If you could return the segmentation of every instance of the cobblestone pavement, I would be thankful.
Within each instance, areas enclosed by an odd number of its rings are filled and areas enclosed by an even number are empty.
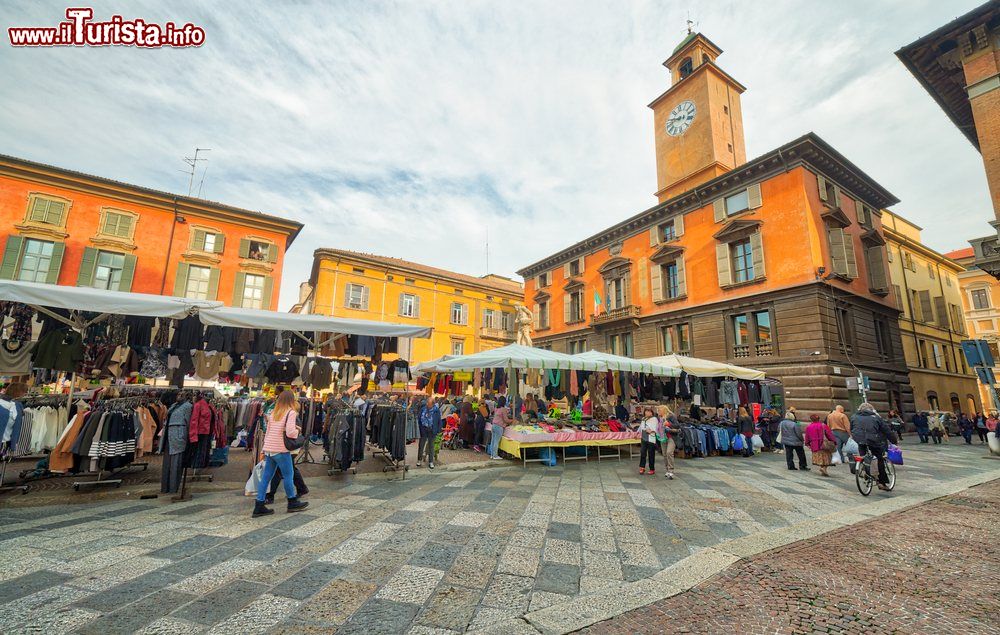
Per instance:
[[[994,481],[957,494],[749,558],[684,593],[597,624],[580,632],[607,635],[639,633],[1000,633],[1000,597],[996,592],[1000,571],[1000,481]]]
[[[579,607],[616,594],[630,583],[686,566],[693,557],[715,558],[722,545],[738,546],[811,524],[827,514],[878,508],[879,502],[909,504],[906,498],[967,477],[1000,473],[1000,462],[983,459],[983,449],[973,446],[914,446],[905,446],[907,466],[900,468],[897,492],[862,499],[845,467],[828,480],[813,472],[786,472],[782,456],[726,457],[680,461],[677,480],[637,475],[635,461],[574,463],[567,467],[515,467],[451,473],[411,471],[404,482],[373,474],[338,483],[312,478],[309,510],[299,513],[250,519],[251,502],[238,492],[204,492],[188,503],[130,500],[92,504],[0,509],[0,632],[157,633],[443,633],[479,630],[535,632],[534,625],[580,614]]]

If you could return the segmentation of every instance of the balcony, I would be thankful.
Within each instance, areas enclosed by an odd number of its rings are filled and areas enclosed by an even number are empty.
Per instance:
[[[638,320],[641,310],[639,306],[635,305],[628,305],[604,312],[591,318],[591,325],[594,326],[604,325],[629,320],[634,321],[638,326]]]
[[[750,345],[735,345],[733,348],[733,357],[737,359],[746,358],[750,357]]]
[[[515,331],[500,328],[486,327],[480,327],[480,337],[484,339],[513,342],[515,338]]]
[[[771,356],[773,352],[772,344],[769,342],[764,343],[758,343],[755,345],[756,355],[759,356]]]

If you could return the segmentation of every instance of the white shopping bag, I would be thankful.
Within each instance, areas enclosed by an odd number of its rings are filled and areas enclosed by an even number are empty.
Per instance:
[[[852,437],[843,445],[843,451],[845,455],[851,455],[858,456],[860,453],[859,447],[856,441]]]
[[[842,460],[839,452],[833,451],[832,456],[831,463],[834,465],[838,465],[842,463]]]
[[[265,460],[262,460],[254,467],[250,476],[245,486],[245,496],[256,496],[257,491],[261,481],[265,464]]]

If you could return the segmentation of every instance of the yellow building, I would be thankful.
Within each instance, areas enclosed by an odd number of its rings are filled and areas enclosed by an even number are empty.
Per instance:
[[[522,284],[493,274],[481,277],[470,276],[400,259],[346,250],[321,248],[315,251],[311,277],[300,296],[301,302],[293,311],[349,318],[429,326],[433,328],[431,339],[415,339],[407,346],[401,340],[399,353],[402,358],[417,363],[448,355],[469,354],[513,343],[515,308],[524,296]]]
[[[965,270],[958,275],[967,332],[972,339],[982,339],[988,342],[995,361],[1000,363],[1000,311],[1000,283],[993,276],[974,265],[975,256],[973,248],[970,247],[947,253],[948,257],[965,267]],[[987,388],[980,384],[979,393],[983,404],[990,404],[991,400]]]
[[[883,211],[883,222],[893,295],[902,313],[899,320],[905,359],[909,369],[916,409],[971,412],[982,411],[976,375],[966,365],[960,342],[967,337],[962,307],[962,294],[958,278],[965,270],[963,266],[922,244],[918,226],[888,211]]]

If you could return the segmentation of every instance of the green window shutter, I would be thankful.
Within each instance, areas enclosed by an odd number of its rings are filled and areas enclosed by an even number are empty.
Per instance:
[[[826,202],[828,200],[826,179],[822,175],[817,175],[817,184],[819,195],[820,200]]]
[[[15,278],[20,261],[20,256],[24,241],[23,237],[15,235],[9,235],[6,240],[6,244],[2,259],[0,262],[0,279],[11,280]]]
[[[240,240],[239,255],[240,258],[249,258],[250,244],[250,240],[245,238]]]
[[[46,278],[46,282],[50,284],[57,284],[65,249],[65,243],[59,242],[53,242],[52,254],[49,267]]]
[[[917,292],[920,305],[921,321],[928,323],[934,321],[933,308],[931,297],[929,291],[922,290]]]
[[[935,312],[935,322],[940,326],[946,329],[950,327],[948,312],[945,298],[941,296],[935,296],[933,300]]]
[[[828,240],[831,256],[831,261],[833,273],[843,275],[847,275],[848,270],[844,242],[844,232],[842,228],[836,227],[832,227],[827,229]]]
[[[116,234],[118,237],[127,238],[131,235],[132,229],[133,217],[125,215],[118,215],[118,225]]]
[[[678,297],[682,297],[686,296],[686,276],[684,259],[680,257],[676,260],[677,274],[677,278],[678,282],[677,286],[678,290]]]
[[[762,206],[762,201],[761,188],[759,183],[751,185],[747,190],[748,192],[748,205],[749,209],[755,209]]]
[[[194,250],[203,251],[205,247],[205,243],[207,232],[203,230],[195,229],[193,235],[193,240],[192,247]]]
[[[278,245],[273,243],[268,246],[267,253],[267,261],[271,263],[276,263],[278,258]]]
[[[30,221],[45,222],[49,201],[39,198],[35,198],[33,202],[29,216]]]
[[[652,262],[650,268],[650,284],[651,294],[653,302],[661,302],[664,298],[662,276],[662,269],[661,265],[655,262]]]
[[[835,198],[834,203],[836,207],[841,208],[841,191],[839,186],[834,185],[834,196]]]
[[[540,322],[539,318],[540,314],[540,305],[536,303],[533,306],[533,327],[536,329],[540,328]]]
[[[246,274],[243,272],[237,272],[235,276],[232,304],[233,307],[242,307],[242,303],[244,298],[244,294]]]
[[[420,315],[420,295],[414,295],[414,317],[419,319]]]
[[[185,297],[189,271],[189,265],[186,263],[179,263],[175,279],[173,291],[173,295],[179,297]]]
[[[683,236],[684,232],[684,215],[679,215],[674,217],[674,232],[677,237]]]
[[[262,306],[264,310],[271,310],[271,302],[273,286],[273,278],[270,276],[264,276],[263,299]]]
[[[224,252],[225,242],[225,238],[226,238],[224,234],[216,234],[215,245],[215,252],[220,254]]]
[[[660,229],[658,225],[650,228],[650,246],[655,247],[660,243]],[[569,274],[568,270],[569,266],[567,263],[566,268],[566,277],[569,278]]]
[[[564,300],[564,324],[570,323],[571,319],[571,311],[570,313],[571,305],[571,299],[570,294],[564,294],[563,298]]]
[[[94,276],[98,252],[97,248],[85,247],[78,274],[77,286],[82,287],[88,287],[92,285]]]
[[[726,217],[725,202],[724,198],[720,198],[713,201],[714,220],[716,223],[724,221]]]
[[[136,255],[126,254],[125,253],[123,267],[118,290],[125,292],[131,291],[133,281],[136,267],[137,259]]]
[[[843,232],[846,263],[847,267],[847,276],[855,280],[858,276],[858,271],[853,236],[847,232]]]
[[[763,278],[766,274],[765,268],[764,253],[762,242],[762,235],[760,230],[750,235],[750,240],[752,255],[752,259],[755,279]]]
[[[397,314],[402,316],[404,311],[404,305],[405,293],[400,293],[398,300],[398,309]]]
[[[730,247],[728,243],[721,243],[716,246],[717,254],[717,263],[719,283],[720,287],[728,286],[732,284],[731,266],[730,257]]]
[[[208,291],[208,300],[216,300],[218,295],[218,289],[220,277],[220,269],[216,268],[211,268],[210,273]]]

